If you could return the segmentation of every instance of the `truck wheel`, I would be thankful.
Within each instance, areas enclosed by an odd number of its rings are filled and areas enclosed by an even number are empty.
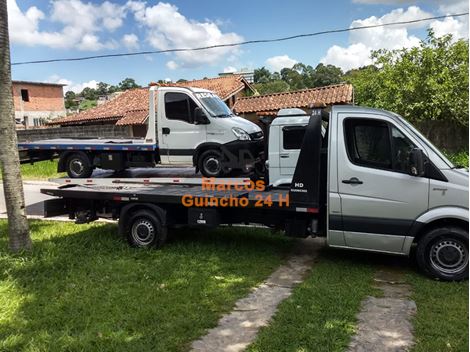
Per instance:
[[[430,231],[422,237],[418,243],[416,253],[416,257],[418,265],[426,274],[432,277],[448,281],[454,281],[463,280],[468,278],[469,269],[468,265],[469,261],[468,244],[468,231],[458,227],[449,226],[434,229]]]
[[[132,247],[145,248],[149,248],[153,247],[158,248],[164,244],[167,236],[167,230],[161,223],[160,219],[151,211],[147,210],[139,210],[130,216],[127,222],[126,230],[126,234],[128,242]]]
[[[73,154],[67,158],[66,167],[66,172],[70,178],[85,178],[90,177],[93,171],[89,158],[85,154]]]
[[[213,150],[208,150],[203,152],[199,158],[199,169],[203,175],[203,176],[208,177],[221,177],[225,175],[226,171],[223,165],[223,155],[219,151]]]

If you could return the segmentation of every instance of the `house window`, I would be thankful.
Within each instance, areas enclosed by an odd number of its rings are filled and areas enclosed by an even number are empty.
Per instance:
[[[28,102],[30,101],[29,97],[29,93],[27,89],[21,89],[21,95],[22,99],[24,102]]]
[[[37,127],[42,126],[43,124],[43,119],[39,118],[34,118],[33,121],[34,126]]]

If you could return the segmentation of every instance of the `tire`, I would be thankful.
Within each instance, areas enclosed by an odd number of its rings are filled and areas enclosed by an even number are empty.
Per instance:
[[[138,248],[160,248],[165,243],[167,236],[167,229],[162,224],[159,218],[155,214],[155,213],[149,210],[138,210],[129,217],[125,228],[125,232],[129,245]]]
[[[227,172],[223,166],[223,157],[222,153],[216,150],[207,150],[201,154],[198,160],[198,167],[204,177],[220,177],[224,176]]]
[[[86,178],[90,177],[93,171],[93,168],[89,159],[85,154],[77,153],[71,155],[67,158],[66,167],[66,172],[70,178]]]
[[[416,261],[421,270],[429,276],[447,281],[458,281],[468,279],[469,270],[468,263],[469,259],[468,248],[468,231],[458,227],[451,226],[432,229],[419,240],[416,250]]]

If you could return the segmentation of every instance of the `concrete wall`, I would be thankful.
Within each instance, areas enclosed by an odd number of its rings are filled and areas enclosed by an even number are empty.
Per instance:
[[[17,130],[18,140],[20,142],[24,142],[48,139],[65,138],[130,138],[133,136],[131,127],[127,126],[103,125],[92,125],[88,126],[76,126],[64,127],[44,128],[21,130]]]
[[[415,124],[415,127],[424,135],[436,146],[440,149],[444,149],[450,152],[456,152],[469,149],[469,131],[468,127],[445,121],[436,121],[428,120]]]

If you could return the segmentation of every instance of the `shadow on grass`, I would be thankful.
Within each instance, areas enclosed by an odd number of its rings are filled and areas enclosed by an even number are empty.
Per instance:
[[[141,250],[129,248],[124,240],[118,238],[116,225],[101,224],[77,226],[69,223],[31,222],[34,247],[33,253],[20,256],[7,254],[6,225],[4,221],[0,226],[0,307],[0,350],[46,350],[50,351],[79,350],[142,351],[146,350],[169,351],[185,349],[189,343],[214,326],[222,313],[230,310],[235,300],[247,294],[249,289],[271,273],[290,249],[292,241],[259,229],[222,229],[211,231],[176,231],[174,237],[163,250]]]

